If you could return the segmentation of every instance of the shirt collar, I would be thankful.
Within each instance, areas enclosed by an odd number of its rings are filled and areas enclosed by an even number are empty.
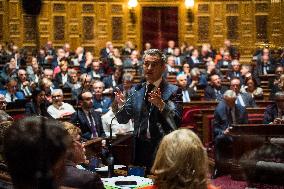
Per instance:
[[[156,81],[151,84],[155,85],[155,86],[157,89],[160,85],[162,81],[162,77],[160,78]],[[147,85],[149,85],[150,84],[147,80]]]

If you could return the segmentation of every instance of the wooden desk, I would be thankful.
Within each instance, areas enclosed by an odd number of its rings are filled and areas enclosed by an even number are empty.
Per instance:
[[[233,138],[233,158],[231,168],[231,175],[234,180],[243,180],[244,178],[244,173],[242,168],[240,164],[240,159],[243,155],[244,153],[249,152],[260,147],[261,147],[266,141],[267,143],[269,138],[284,138],[284,125],[274,125],[254,124],[250,124],[246,125],[237,125],[233,126],[230,130],[230,134]]]

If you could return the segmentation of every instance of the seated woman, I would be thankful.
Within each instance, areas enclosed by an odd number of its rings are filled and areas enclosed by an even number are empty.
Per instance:
[[[32,97],[31,101],[26,104],[25,107],[25,114],[28,116],[36,116],[34,115],[40,116],[49,117],[49,115],[47,112],[48,103],[46,99],[46,95],[45,91],[37,88],[32,92]]]
[[[250,78],[246,78],[245,81],[244,86],[242,86],[241,91],[243,93],[247,93],[251,95],[253,97],[251,98],[258,99],[263,99],[263,90],[262,88],[257,86],[257,82],[255,78],[253,77],[248,77]]]
[[[69,147],[68,151],[67,158],[65,165],[65,174],[63,178],[62,185],[68,187],[76,188],[81,189],[100,189],[104,188],[103,184],[98,174],[85,170],[77,168],[77,165],[81,164],[86,162],[85,149],[83,145],[80,141],[81,137],[80,138],[81,131],[79,128],[68,122],[63,122],[64,127],[71,137],[73,141],[73,144]]]
[[[162,140],[158,149],[154,163],[151,171],[155,177],[155,186],[147,188],[158,189],[204,189],[209,188],[211,189],[216,188],[208,183],[207,174],[207,170],[208,166],[207,161],[207,154],[203,145],[199,138],[191,130],[185,129],[181,129],[173,132],[165,136]]]

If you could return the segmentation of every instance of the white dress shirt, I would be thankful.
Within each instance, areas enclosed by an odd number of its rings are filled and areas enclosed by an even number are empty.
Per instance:
[[[62,105],[61,106],[57,108],[53,105],[50,105],[47,110],[47,111],[50,115],[52,117],[56,119],[60,118],[64,116],[73,114],[75,111],[75,110],[72,105],[71,105],[67,103],[62,102]]]

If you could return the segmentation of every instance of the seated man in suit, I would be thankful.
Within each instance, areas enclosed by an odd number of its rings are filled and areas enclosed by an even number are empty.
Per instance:
[[[186,60],[185,55],[184,57],[181,53],[181,49],[179,47],[175,47],[174,50],[173,55],[175,59],[175,65],[180,66],[182,66],[185,60]]]
[[[215,61],[208,61],[206,64],[206,72],[204,73],[205,77],[205,78],[209,80],[211,78],[208,78],[212,75],[216,74],[220,76],[222,79],[223,77],[223,76],[220,70],[218,69],[217,68],[215,63],[213,62]]]
[[[120,69],[122,68],[116,67],[115,66],[114,73],[106,77],[104,77],[103,82],[105,87],[105,91],[103,92],[108,93],[112,93],[117,86],[122,83],[122,71],[124,70]]]
[[[72,94],[72,99],[76,99],[77,100],[79,95],[83,92],[81,91],[91,91],[91,84],[92,80],[91,76],[85,73],[80,76],[79,86],[78,84],[75,88],[74,88],[71,90]]]
[[[173,55],[175,45],[175,41],[171,40],[168,41],[168,46],[165,50],[164,48],[164,54],[167,55]]]
[[[254,69],[253,74],[257,76],[269,74],[273,74],[275,71],[275,66],[270,60],[269,55],[264,54],[263,56],[262,54],[262,57],[260,61],[257,61],[256,67]]]
[[[197,93],[193,90],[195,89],[190,88],[187,84],[187,76],[185,74],[181,74],[177,76],[177,84],[182,90],[183,98],[183,102],[190,102],[191,100],[190,98],[193,96],[197,96]]]
[[[81,84],[78,78],[77,71],[78,70],[73,69],[69,69],[68,72],[68,77],[70,78],[69,82],[67,79],[67,82],[65,84],[66,87],[71,89],[72,90],[70,91],[75,90],[81,87]]]
[[[218,61],[217,66],[218,69],[223,68],[231,68],[232,64],[231,66],[231,60],[230,53],[227,51],[225,51],[223,55],[223,56],[222,60]]]
[[[212,178],[216,178],[221,175],[220,168],[222,162],[226,162],[232,155],[231,147],[232,143],[232,137],[228,136],[229,132],[229,128],[230,128],[232,124],[244,124],[248,123],[248,115],[245,108],[235,103],[237,97],[235,92],[231,90],[227,90],[224,94],[224,97],[222,101],[220,101],[215,110],[214,115],[214,120],[213,124],[214,130],[215,155],[215,169]]]
[[[88,140],[95,137],[105,137],[105,133],[103,129],[101,118],[100,114],[94,110],[93,105],[93,96],[91,92],[86,91],[82,93],[79,97],[80,105],[81,105],[81,109],[77,110],[71,117],[71,122],[79,126],[82,132],[82,137]]]
[[[198,65],[200,65],[202,63],[199,56],[199,52],[198,49],[193,49],[192,51],[192,55],[189,57],[188,62],[190,66],[190,68],[198,67]]]
[[[272,104],[267,106],[264,113],[263,123],[266,124],[272,124],[270,123],[277,124],[284,123],[284,92],[282,91],[275,93],[275,103]]]
[[[63,93],[61,89],[56,89],[51,92],[52,97],[52,105],[50,105],[47,109],[47,113],[48,111],[49,115],[55,119],[64,118],[62,117],[68,116],[74,113],[75,111],[72,105],[63,102]]]
[[[250,94],[246,93],[244,93],[240,92],[241,87],[241,83],[239,78],[237,77],[233,78],[232,78],[230,82],[230,89],[234,91],[235,92],[237,96],[236,103],[237,104],[244,107],[256,107],[256,105],[255,101]]]
[[[167,57],[167,67],[166,71],[168,76],[168,74],[172,75],[170,74],[175,74],[179,72],[179,70],[180,69],[176,68],[175,61],[175,57],[171,55]]]
[[[240,78],[242,84],[243,82],[241,77],[240,68],[241,70],[240,64],[238,60],[232,60],[231,64],[232,66],[230,70],[229,70],[227,74],[227,78],[230,80],[233,78]]]
[[[103,114],[109,111],[110,105],[111,107],[112,102],[111,98],[104,96],[103,95],[104,87],[104,83],[100,81],[94,81],[93,86],[93,91],[94,99],[93,106],[95,110],[95,111],[99,112]]]
[[[29,67],[28,65],[26,69],[28,76],[28,80],[32,82],[31,83],[32,88],[34,88],[38,87],[39,81],[41,77],[42,68],[40,67],[36,57],[32,57],[31,60],[31,64]]]
[[[100,52],[100,57],[103,58],[108,58],[109,54],[111,53],[110,50],[110,46],[112,46],[112,42],[111,41],[107,41],[109,42],[106,42],[106,44],[105,48],[101,49]]]
[[[205,75],[201,72],[199,68],[193,68],[190,72],[190,77],[188,79],[188,83],[190,88],[192,88],[196,93],[198,89],[204,89],[207,85],[207,80]]]
[[[223,97],[223,95],[227,89],[227,87],[221,85],[221,80],[219,75],[215,74],[214,74],[210,76],[210,85],[208,85],[205,89],[205,93],[204,98],[207,100],[211,100],[220,101]]]
[[[11,79],[16,79],[17,77],[16,61],[15,58],[9,58],[8,62],[5,64],[0,75],[0,87],[3,88],[3,86],[7,84]]]
[[[18,91],[17,85],[17,81],[12,79],[13,80],[10,80],[7,84],[7,90],[4,90],[0,91],[0,94],[3,94],[5,97],[7,103],[11,102],[15,102],[17,100],[23,100],[25,99],[24,94],[20,91]]]
[[[91,71],[87,73],[89,74],[87,75],[90,75],[93,81],[94,80],[102,80],[103,76],[104,76],[104,72],[102,68],[101,69],[101,64],[100,60],[96,59],[94,60],[93,61],[91,67]]]
[[[19,69],[18,72],[18,89],[24,93],[25,97],[30,97],[32,94],[32,90],[30,84],[30,83],[27,78],[27,74],[25,70],[23,69]]]

